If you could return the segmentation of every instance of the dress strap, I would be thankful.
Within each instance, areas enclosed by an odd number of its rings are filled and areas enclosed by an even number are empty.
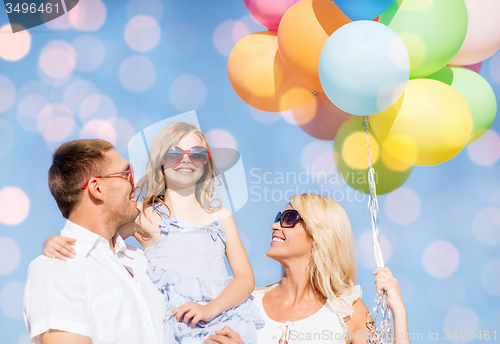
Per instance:
[[[220,222],[220,211],[216,211],[214,212],[213,213],[213,222]]]

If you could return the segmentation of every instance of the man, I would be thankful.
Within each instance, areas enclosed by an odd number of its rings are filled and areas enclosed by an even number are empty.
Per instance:
[[[138,210],[134,200],[135,190],[131,165],[112,149],[113,145],[103,140],[78,140],[65,143],[55,152],[49,172],[49,187],[64,217],[68,219],[60,235],[75,239],[75,258],[66,262],[41,256],[37,258],[30,264],[24,297],[24,316],[32,343],[56,343],[89,344],[93,343],[148,344],[161,344],[163,337],[166,307],[160,292],[156,289],[145,272],[147,263],[142,251],[126,245],[116,231],[122,225],[132,221],[138,216]]]

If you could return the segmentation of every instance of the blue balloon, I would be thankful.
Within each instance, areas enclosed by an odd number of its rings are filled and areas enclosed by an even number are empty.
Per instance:
[[[351,114],[364,116],[371,115],[384,111],[395,103],[403,93],[409,78],[410,68],[410,61],[407,49],[399,36],[390,28],[380,23],[371,21],[355,21],[338,28],[329,38],[322,49],[318,68],[321,85],[328,98],[340,109]]]
[[[381,14],[391,6],[396,0],[334,0],[334,3],[341,9],[344,14],[354,21],[357,20],[373,20]]]

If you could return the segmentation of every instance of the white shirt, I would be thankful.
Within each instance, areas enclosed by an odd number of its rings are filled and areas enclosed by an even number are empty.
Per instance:
[[[257,330],[257,343],[260,344],[320,344],[345,344],[345,337],[347,333],[347,326],[344,322],[352,316],[353,310],[353,303],[359,298],[361,298],[361,287],[358,285],[354,286],[350,294],[338,297],[335,304],[328,300],[321,309],[309,317],[296,321],[283,323],[272,320],[266,313],[263,307],[262,300],[266,292],[272,289],[275,285],[268,288],[255,290],[252,294],[254,298],[254,303],[258,307],[265,322],[265,326]]]
[[[24,296],[24,317],[32,343],[41,343],[40,335],[50,329],[64,331],[90,337],[94,344],[114,343],[127,344],[161,344],[163,339],[166,305],[161,294],[152,283],[146,273],[147,262],[143,251],[127,245],[119,235],[115,235],[115,255],[110,248],[109,242],[100,236],[67,220],[61,235],[77,239],[74,247],[76,251],[75,258],[65,262],[40,256],[30,263]]]

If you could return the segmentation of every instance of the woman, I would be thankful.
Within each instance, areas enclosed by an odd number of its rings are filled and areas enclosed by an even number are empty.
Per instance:
[[[259,308],[265,321],[265,326],[257,332],[258,344],[274,343],[278,344],[295,343],[366,343],[368,330],[367,325],[367,309],[361,298],[361,289],[359,285],[354,285],[356,271],[354,242],[348,217],[340,205],[327,197],[311,194],[294,195],[283,212],[278,214],[273,225],[272,241],[267,255],[281,264],[284,271],[282,280],[277,284],[257,290],[253,293],[255,303]],[[406,312],[397,281],[388,268],[379,268],[374,271],[377,293],[381,294],[384,289],[388,294],[388,299],[394,318],[395,344],[408,344],[409,340],[400,339],[408,332]],[[227,327],[204,341],[209,344],[243,343],[236,332]]]

